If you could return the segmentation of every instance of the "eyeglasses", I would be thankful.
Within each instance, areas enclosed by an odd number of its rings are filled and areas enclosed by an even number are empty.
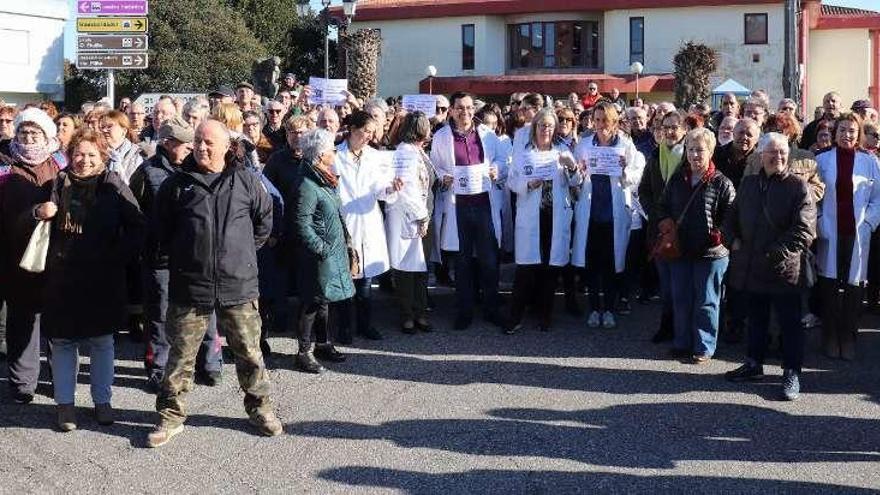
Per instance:
[[[874,139],[880,139],[880,133],[874,132],[865,132],[865,136],[868,137],[870,137]]]
[[[38,137],[44,133],[41,131],[36,131],[20,130],[17,134],[18,136],[25,137]]]
[[[588,90],[591,91],[598,91],[598,88],[596,87],[589,87]]]
[[[448,107],[443,107],[439,106],[437,107],[436,108],[436,112],[441,112],[439,113],[446,112],[448,109]]]
[[[544,122],[539,124],[539,127],[546,129],[550,129],[555,128],[555,124],[551,122]]]
[[[278,109],[270,109],[266,111],[268,112],[267,113],[273,114],[277,114],[282,113],[282,110]]]
[[[0,123],[8,124],[13,122],[15,120],[11,119],[0,119]]]

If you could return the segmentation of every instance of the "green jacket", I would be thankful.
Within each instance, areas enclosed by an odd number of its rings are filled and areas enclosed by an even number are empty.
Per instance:
[[[311,166],[303,165],[303,174],[294,185],[292,216],[294,241],[296,246],[296,262],[294,270],[297,274],[297,283],[300,300],[306,304],[313,302],[334,302],[351,298],[355,292],[349,269],[349,260],[345,233],[340,214],[340,200],[336,190],[326,183]]]

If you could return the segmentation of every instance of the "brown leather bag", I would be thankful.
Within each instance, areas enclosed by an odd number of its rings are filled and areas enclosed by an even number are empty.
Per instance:
[[[651,251],[651,258],[656,260],[671,261],[680,258],[682,255],[678,234],[677,232],[691,204],[707,181],[701,180],[693,192],[678,218],[674,222],[670,217],[660,221],[658,225],[658,236]]]

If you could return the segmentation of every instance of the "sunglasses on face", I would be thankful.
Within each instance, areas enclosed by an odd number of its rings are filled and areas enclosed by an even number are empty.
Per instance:
[[[436,112],[441,112],[439,113],[446,112],[448,109],[448,107],[443,107],[439,106],[437,107],[436,108]]]
[[[266,113],[274,114],[278,114],[282,112],[283,111],[279,109],[277,110],[271,109],[266,111],[268,112]]]

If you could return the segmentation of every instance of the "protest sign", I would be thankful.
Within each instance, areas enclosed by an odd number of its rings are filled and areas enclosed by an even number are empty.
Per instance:
[[[419,94],[417,95],[404,95],[402,101],[403,108],[408,112],[421,111],[429,118],[436,116],[436,96],[428,94]]]

